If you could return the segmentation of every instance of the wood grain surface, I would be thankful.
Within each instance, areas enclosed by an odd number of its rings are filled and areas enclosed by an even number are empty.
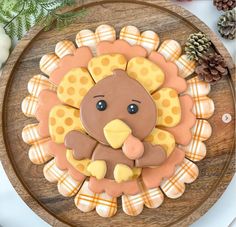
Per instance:
[[[51,225],[56,226],[136,226],[187,226],[206,212],[222,194],[229,183],[234,173],[234,157],[235,117],[233,83],[234,78],[234,64],[228,53],[216,36],[204,23],[187,11],[168,1],[157,0],[147,1],[97,1],[85,0],[83,6],[87,8],[87,15],[82,19],[59,31],[54,29],[45,33],[40,26],[34,27],[25,38],[21,40],[12,53],[5,67],[1,78],[0,93],[1,122],[0,143],[0,158],[12,184],[23,199],[35,212]],[[21,111],[21,102],[27,94],[27,82],[34,75],[40,73],[39,66],[39,60],[43,54],[54,51],[55,44],[60,40],[67,39],[74,41],[77,31],[87,28],[93,30],[99,25],[104,23],[113,25],[118,33],[124,25],[135,25],[142,31],[149,29],[156,31],[162,40],[172,38],[178,41],[183,45],[190,33],[196,32],[200,30],[206,33],[214,43],[216,50],[225,57],[231,76],[224,78],[213,87],[210,96],[214,101],[216,109],[215,114],[209,120],[213,128],[213,135],[207,143],[207,155],[205,159],[197,164],[200,171],[198,179],[193,183],[186,186],[186,191],[181,198],[173,200],[166,197],[163,204],[158,209],[150,209],[144,208],[143,213],[136,217],[127,216],[121,209],[120,200],[118,212],[114,217],[105,219],[100,217],[94,212],[82,213],[75,207],[73,198],[65,198],[58,193],[56,184],[50,183],[45,180],[42,171],[43,165],[39,166],[32,164],[28,157],[29,146],[24,143],[21,138],[21,131],[24,126],[35,121],[35,119],[26,118]],[[227,124],[223,123],[221,118],[224,113],[231,113],[232,121]],[[78,10],[82,3],[78,3],[74,10]]]

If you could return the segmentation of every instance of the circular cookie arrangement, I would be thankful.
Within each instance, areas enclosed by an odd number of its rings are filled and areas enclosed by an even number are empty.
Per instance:
[[[22,101],[22,111],[27,116],[36,118],[39,123],[27,125],[22,132],[23,141],[31,145],[29,152],[29,159],[36,164],[42,164],[46,163],[43,172],[46,179],[51,182],[57,182],[59,192],[64,196],[68,197],[75,196],[75,204],[82,212],[88,212],[94,209],[101,217],[110,217],[116,214],[117,208],[117,199],[121,197],[123,210],[126,214],[134,216],[142,212],[144,205],[149,208],[158,208],[164,200],[164,194],[170,198],[178,198],[185,192],[185,183],[192,183],[198,177],[198,168],[194,162],[199,161],[206,156],[206,147],[204,143],[211,135],[212,128],[206,119],[212,116],[214,112],[214,102],[207,96],[210,91],[210,84],[198,80],[197,75],[188,80],[186,78],[194,73],[195,62],[182,53],[181,47],[177,41],[169,39],[161,43],[159,37],[154,31],[145,31],[141,33],[135,26],[127,26],[122,28],[118,39],[114,28],[108,25],[100,25],[95,32],[86,29],[77,33],[76,40],[77,47],[69,40],[60,41],[55,48],[55,53],[43,55],[40,62],[40,69],[45,75],[41,74],[33,76],[28,84],[29,96]]]

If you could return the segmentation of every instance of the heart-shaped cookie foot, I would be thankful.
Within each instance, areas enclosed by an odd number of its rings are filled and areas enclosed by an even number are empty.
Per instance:
[[[119,183],[124,182],[122,181],[127,181],[131,179],[132,179],[133,173],[132,169],[126,165],[122,164],[117,164],[114,169],[114,177],[116,182]]]
[[[96,177],[96,179],[100,180],[104,178],[106,174],[107,169],[106,162],[102,160],[97,160],[92,162],[88,165],[87,170],[91,175],[92,176]]]

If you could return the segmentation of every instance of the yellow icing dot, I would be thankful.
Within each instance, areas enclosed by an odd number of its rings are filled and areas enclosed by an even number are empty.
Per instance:
[[[73,119],[69,117],[65,119],[65,124],[69,126],[73,124]]]
[[[74,68],[69,71],[63,78],[61,82],[58,87],[58,91],[57,93],[58,97],[62,102],[74,107],[79,108],[81,102],[83,98],[89,90],[94,84],[93,80],[88,72],[85,68]],[[62,91],[67,91],[65,92],[60,92]]]
[[[167,116],[166,118],[165,116],[165,120],[166,124],[171,124],[173,122],[173,118],[171,116]]]
[[[93,69],[94,75],[97,76],[100,74],[101,74],[102,71],[101,68],[97,67]]]
[[[69,87],[67,90],[67,92],[69,95],[73,95],[75,93],[75,89],[73,87]]]
[[[168,107],[170,105],[170,101],[168,99],[164,99],[162,102],[162,104],[164,107]]]
[[[105,57],[106,58],[102,58],[101,61],[102,65],[106,66],[106,64],[107,66],[110,62],[109,58]]]
[[[63,117],[65,113],[63,109],[58,109],[57,114],[58,117]]]
[[[174,107],[172,107],[171,111],[173,112],[171,113],[178,114],[180,113],[180,107],[176,106]]]
[[[159,93],[155,93],[153,96],[154,99],[156,100],[160,99],[160,94]]]
[[[153,92],[164,83],[164,74],[160,67],[159,67],[155,64],[147,59],[143,57],[133,57],[129,62],[127,67],[127,71],[128,75],[134,78],[134,77],[133,75],[138,75],[136,76],[135,77],[135,79],[145,87],[145,89],[151,93]]]
[[[71,83],[75,83],[76,81],[76,76],[72,75],[71,74],[68,78],[68,81]]]
[[[63,134],[64,132],[64,128],[62,127],[57,127],[56,132],[59,134]]]
[[[164,140],[166,136],[164,132],[159,132],[157,135],[157,136],[160,140]]]

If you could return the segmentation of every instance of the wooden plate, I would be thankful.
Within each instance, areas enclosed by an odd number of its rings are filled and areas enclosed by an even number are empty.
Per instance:
[[[68,225],[81,226],[128,226],[174,226],[187,226],[206,212],[221,195],[230,181],[234,173],[234,129],[235,121],[234,98],[232,86],[233,62],[228,53],[220,42],[204,23],[185,10],[168,1],[153,0],[137,1],[95,1],[87,0],[84,5],[88,10],[86,17],[59,31],[55,29],[45,33],[41,27],[34,27],[30,32],[17,46],[12,53],[6,65],[1,79],[0,94],[0,100],[2,115],[2,129],[0,143],[2,163],[14,187],[27,204],[39,215],[53,226],[64,226]],[[124,25],[135,25],[141,30],[152,29],[158,33],[162,41],[169,38],[173,38],[182,44],[183,46],[189,34],[200,30],[206,33],[214,43],[216,50],[224,56],[229,68],[231,76],[223,78],[220,82],[213,86],[210,96],[215,102],[216,111],[210,122],[213,127],[213,135],[207,143],[207,157],[202,161],[198,163],[200,174],[198,180],[191,184],[186,186],[186,191],[182,197],[174,200],[166,198],[161,207],[157,209],[149,209],[145,208],[142,214],[136,217],[131,217],[124,214],[119,203],[119,210],[113,218],[101,218],[95,212],[85,213],[80,212],[75,206],[72,198],[65,198],[58,194],[56,184],[49,183],[44,178],[42,171],[43,166],[38,166],[31,163],[28,157],[29,146],[24,143],[21,138],[21,130],[26,124],[33,123],[33,119],[26,118],[21,111],[21,102],[27,94],[27,81],[35,74],[39,73],[39,60],[43,54],[54,51],[55,44],[60,40],[65,39],[74,40],[77,32],[84,28],[94,29],[99,25],[104,23],[112,25],[119,31]],[[222,122],[222,116],[225,112],[231,114],[233,120],[227,124]],[[79,5],[74,10],[79,9]]]

